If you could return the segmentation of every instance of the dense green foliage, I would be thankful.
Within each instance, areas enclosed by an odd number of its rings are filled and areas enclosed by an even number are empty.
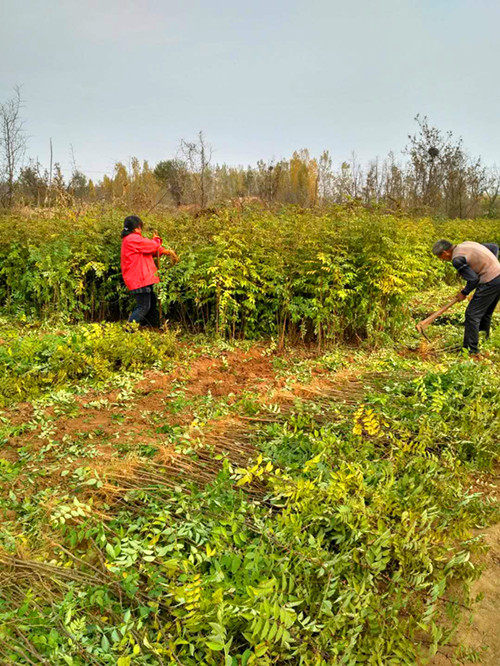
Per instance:
[[[102,432],[55,436],[53,414],[79,410],[70,393],[57,391],[35,404],[32,422],[3,427],[8,435],[39,430],[48,437],[43,447],[36,436],[20,449],[17,459],[0,459],[1,508],[6,518],[0,545],[0,656],[8,663],[26,664],[35,658],[54,664],[86,664],[216,666],[412,664],[430,647],[431,653],[450,637],[440,620],[446,612],[453,621],[469,602],[465,585],[479,574],[469,558],[480,545],[470,530],[491,518],[492,506],[470,488],[470,471],[489,469],[494,458],[499,411],[500,379],[493,364],[479,365],[460,359],[439,366],[382,352],[370,355],[349,353],[355,375],[366,373],[366,387],[353,405],[326,395],[299,399],[287,407],[275,402],[247,402],[253,419],[262,419],[251,435],[259,456],[241,468],[197,440],[199,413],[183,428],[165,426],[166,412],[148,415],[153,427],[166,434],[175,453],[171,467],[141,451],[141,437],[118,469],[99,460]],[[334,368],[347,362],[340,351],[314,360],[315,367]],[[129,384],[124,397],[114,399],[114,409],[134,409],[134,388]],[[221,470],[207,485],[193,482],[197,469],[214,469]],[[300,366],[277,356],[277,367],[295,378]],[[66,337],[78,357],[81,337]],[[174,394],[182,397],[181,384],[174,385]],[[180,474],[187,462],[188,475]]]
[[[380,338],[382,333],[396,334],[400,329],[408,296],[446,277],[453,279],[453,273],[430,254],[431,243],[442,235],[458,241],[468,237],[480,241],[498,241],[499,222],[490,220],[437,222],[371,213],[355,208],[317,212],[290,208],[278,214],[260,210],[222,209],[217,213],[194,217],[185,215],[146,217],[146,233],[157,229],[166,243],[181,254],[181,262],[172,269],[163,258],[160,291],[164,316],[196,330],[216,330],[220,335],[234,336],[281,335],[292,333],[310,337],[345,339],[356,337]],[[70,210],[0,217],[0,300],[8,311],[46,317],[56,314],[74,319],[96,319],[124,317],[132,304],[121,282],[119,260],[122,213],[108,209],[98,209],[81,216]]]
[[[96,323],[76,326],[70,330],[56,330],[49,333],[38,326],[13,326],[5,325],[1,326],[2,343],[0,347],[0,407],[14,400],[21,400],[27,397],[33,398],[41,391],[66,385],[71,380],[90,379],[94,381],[108,379],[115,371],[138,370],[150,366],[161,368],[165,361],[175,353],[175,335],[167,331],[159,337],[145,330],[132,333],[118,325]]]
[[[494,330],[481,364],[431,349],[427,360],[397,341],[416,342],[412,316],[424,317],[457,282],[451,267],[432,258],[429,248],[435,238],[498,240],[498,222],[414,220],[343,209],[320,213],[291,209],[278,213],[248,210],[198,216],[159,217],[146,219],[182,257],[176,268],[163,267],[160,292],[165,316],[189,329],[219,333],[219,339],[143,330],[130,333],[123,324],[90,322],[124,315],[131,304],[119,276],[121,214],[110,209],[79,216],[72,213],[0,218],[0,295],[6,310],[19,318],[0,320],[0,407],[7,407],[0,415],[0,662],[24,664],[150,666],[316,666],[370,664],[381,666],[415,664],[447,643],[459,613],[469,609],[468,585],[480,572],[470,558],[482,545],[471,530],[492,520],[496,506],[475,485],[496,461],[500,410],[499,329]],[[371,346],[323,346],[323,352],[276,352],[284,335],[316,339],[390,341],[390,350]],[[446,344],[459,342],[462,310],[458,307],[436,325],[432,334]],[[257,361],[247,372],[252,390],[236,381],[248,362]],[[265,345],[233,339],[273,335]],[[199,366],[191,388],[189,369],[199,359]]]

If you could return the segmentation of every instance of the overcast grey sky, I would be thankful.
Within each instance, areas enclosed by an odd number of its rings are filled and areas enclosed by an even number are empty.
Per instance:
[[[6,100],[14,84],[22,84],[30,155],[47,164],[49,137],[53,138],[56,159],[68,169],[72,144],[78,165],[94,179],[111,170],[114,162],[136,156],[153,164],[174,154],[180,138],[190,139],[202,128],[213,147],[215,161],[242,164],[290,155],[294,149],[306,147],[315,155],[328,148],[337,163],[354,150],[362,161],[403,147],[417,112],[428,115],[433,124],[461,135],[470,153],[482,155],[486,163],[500,162],[500,136],[499,49],[500,3],[496,0],[135,0],[0,0],[0,100]]]

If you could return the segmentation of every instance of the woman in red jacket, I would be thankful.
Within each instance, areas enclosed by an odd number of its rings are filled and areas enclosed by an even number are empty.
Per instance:
[[[121,267],[123,279],[127,288],[136,298],[136,306],[127,321],[155,326],[159,325],[159,315],[157,305],[157,299],[153,286],[159,279],[154,261],[154,256],[169,255],[173,264],[178,263],[178,258],[175,252],[164,248],[161,239],[156,234],[152,239],[144,238],[142,234],[143,222],[138,216],[127,216],[124,221],[124,227],[121,233],[122,240],[121,255]]]

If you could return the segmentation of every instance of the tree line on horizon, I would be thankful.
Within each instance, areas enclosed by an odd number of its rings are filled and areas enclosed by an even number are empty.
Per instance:
[[[416,115],[417,132],[408,135],[408,142],[399,160],[392,151],[385,159],[376,158],[363,166],[353,154],[351,160],[335,163],[328,150],[316,158],[306,149],[296,150],[291,157],[275,161],[259,160],[256,166],[234,166],[214,163],[212,150],[201,130],[194,141],[181,140],[177,154],[153,166],[134,157],[128,163],[116,162],[112,173],[94,181],[78,168],[74,157],[71,175],[65,178],[58,162],[52,160],[52,141],[50,167],[45,169],[38,160],[26,159],[27,138],[22,117],[22,101],[20,90],[16,87],[14,96],[0,106],[0,206],[7,209],[16,206],[44,207],[100,203],[142,210],[157,205],[168,208],[194,211],[221,204],[241,205],[254,202],[269,206],[291,204],[307,207],[317,207],[355,202],[366,207],[381,207],[396,213],[443,216],[451,218],[500,217],[500,174],[497,168],[487,168],[480,159],[471,157],[464,148],[462,139],[432,126],[426,116]]]

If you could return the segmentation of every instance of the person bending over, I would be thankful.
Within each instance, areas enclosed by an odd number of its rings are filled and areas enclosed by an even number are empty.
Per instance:
[[[478,354],[479,330],[484,331],[489,336],[493,313],[500,299],[500,264],[498,260],[499,246],[493,243],[483,244],[471,241],[466,241],[456,245],[445,239],[436,242],[431,250],[441,260],[450,261],[461,277],[466,280],[466,286],[457,294],[458,300],[463,300],[474,290],[476,290],[465,312],[465,329],[463,346],[472,354]]]
[[[121,233],[122,240],[121,253],[121,269],[124,282],[130,293],[135,295],[136,301],[136,307],[130,315],[128,321],[151,326],[159,326],[159,315],[156,296],[153,285],[159,282],[159,278],[154,260],[154,256],[166,255],[170,257],[173,264],[178,263],[178,258],[175,252],[163,247],[161,238],[155,234],[151,240],[142,236],[143,222],[138,216],[127,216],[124,221],[124,227]]]

